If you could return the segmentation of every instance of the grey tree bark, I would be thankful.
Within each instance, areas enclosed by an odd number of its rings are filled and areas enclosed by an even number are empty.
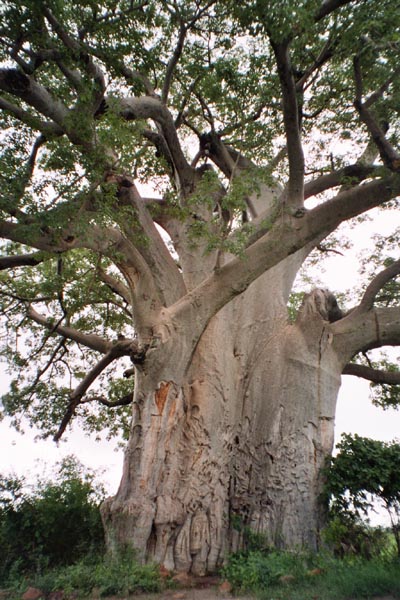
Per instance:
[[[38,134],[25,166],[1,201],[0,238],[22,247],[28,245],[34,253],[0,256],[0,270],[33,265],[84,249],[93,254],[93,281],[102,281],[122,302],[132,321],[132,336],[108,340],[95,324],[93,332],[73,328],[87,309],[84,303],[72,320],[63,308],[63,287],[53,289],[53,305],[45,297],[16,296],[25,317],[49,333],[89,349],[97,356],[72,393],[56,439],[60,437],[80,404],[97,398],[85,397],[92,384],[113,361],[128,355],[134,363],[135,379],[132,426],[120,489],[102,508],[109,549],[132,546],[142,560],[155,560],[168,568],[202,574],[219,566],[228,552],[243,547],[246,528],[259,532],[278,547],[305,545],[316,549],[324,514],[318,500],[321,487],[321,467],[332,448],[336,399],[343,370],[357,352],[386,344],[400,345],[400,309],[373,307],[378,291],[400,272],[400,260],[373,279],[358,307],[342,318],[330,292],[316,289],[306,299],[295,323],[288,320],[286,305],[295,276],[306,256],[343,222],[397,198],[400,193],[400,159],[393,130],[387,138],[386,118],[393,117],[394,93],[389,90],[399,70],[390,64],[394,50],[390,35],[375,58],[383,76],[369,75],[357,44],[353,47],[347,30],[357,13],[338,14],[351,0],[324,0],[302,25],[283,35],[279,18],[270,32],[262,23],[260,64],[265,62],[267,79],[252,83],[254,72],[249,70],[250,104],[229,122],[229,102],[219,106],[211,85],[204,85],[205,98],[194,89],[202,82],[193,64],[199,30],[212,26],[198,73],[210,73],[221,57],[221,46],[212,47],[225,3],[191,3],[191,10],[183,10],[185,3],[157,3],[118,11],[99,16],[104,7],[93,8],[93,23],[71,23],[75,11],[38,6],[34,19],[18,12],[20,21],[35,24],[22,35],[12,10],[4,48],[9,57],[0,67],[0,106],[16,130]],[[365,149],[356,163],[343,165],[342,155],[323,162],[320,150],[306,159],[301,136],[315,136],[322,110],[325,135],[332,114],[339,110],[342,88],[355,91],[351,130],[364,139]],[[55,140],[68,144],[56,158],[57,166],[67,147],[75,152],[70,176],[82,173],[85,181],[43,205],[41,192],[32,204],[35,163],[41,148],[51,157]],[[150,142],[159,167],[154,168],[149,154],[149,172],[167,179],[174,198],[158,198],[154,212],[135,186],[135,176]],[[347,58],[355,73],[336,76],[332,104],[327,97],[324,71],[332,57],[342,64],[342,40],[348,45]],[[236,211],[229,212],[229,194],[243,175],[259,184],[259,194],[252,194],[253,185],[243,185]],[[131,68],[143,50],[138,25],[156,44],[141,72]],[[256,149],[265,135],[249,133],[243,145],[237,135],[262,116],[267,146],[258,158]],[[154,6],[164,15],[167,57],[155,56],[163,27],[152,20]],[[344,23],[332,33],[327,41],[318,23],[332,14]],[[287,177],[282,188],[271,175],[285,154]],[[119,17],[131,25],[118,57]],[[155,224],[167,230],[179,259],[176,263]],[[348,134],[348,90],[344,96],[346,115],[334,135]],[[131,120],[138,128],[125,130],[133,145],[119,142],[119,135]],[[208,185],[204,174],[217,168],[218,189]],[[193,135],[199,150],[189,158],[188,135]],[[315,97],[317,106],[303,112],[305,96]],[[313,39],[314,51],[300,58],[297,48],[307,48]],[[247,206],[247,222],[235,223],[236,216]],[[278,146],[282,148],[268,166],[265,158]],[[210,233],[219,250],[206,251]],[[241,256],[226,255],[227,241]],[[15,169],[11,161],[6,170],[6,184]],[[379,101],[379,112],[383,126],[371,109]],[[203,236],[195,237],[198,223],[204,225]],[[241,17],[229,16],[242,29]],[[227,93],[236,97],[234,83]],[[304,203],[314,197],[313,209]],[[63,164],[58,169],[66,183]],[[251,161],[253,147],[258,166]],[[98,398],[107,407],[114,403]],[[243,81],[241,94],[248,95]],[[272,141],[270,127],[277,132]]]
[[[124,545],[135,547],[142,560],[153,560],[171,569],[203,574],[220,566],[228,552],[243,548],[246,527],[265,535],[269,541],[279,547],[305,546],[317,549],[324,510],[318,500],[321,484],[320,469],[332,449],[335,407],[343,364],[333,344],[332,326],[320,305],[309,298],[296,323],[288,323],[286,304],[290,287],[304,253],[298,253],[258,279],[245,293],[222,309],[211,321],[192,354],[182,348],[183,340],[166,355],[157,357],[137,375],[131,438],[126,453],[123,478],[117,495],[104,504],[102,511],[109,547],[114,550]]]

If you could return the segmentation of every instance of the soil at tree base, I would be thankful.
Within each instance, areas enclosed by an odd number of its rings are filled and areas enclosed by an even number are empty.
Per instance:
[[[212,588],[200,589],[193,588],[178,590],[171,590],[158,593],[148,594],[142,594],[132,597],[131,600],[211,600],[222,600],[226,599],[249,600],[255,600],[256,596],[227,593],[219,591],[218,587],[210,587]],[[397,600],[392,596],[385,596],[383,597],[374,597],[374,600]],[[323,597],[317,600],[324,600]]]

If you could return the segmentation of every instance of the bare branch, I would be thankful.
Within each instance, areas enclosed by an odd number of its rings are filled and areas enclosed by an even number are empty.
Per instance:
[[[329,189],[343,185],[345,179],[350,180],[346,183],[349,184],[354,185],[370,177],[379,168],[371,165],[356,163],[321,176],[305,184],[304,191],[304,197],[307,199],[323,192]]]
[[[161,98],[164,103],[167,103],[171,83],[174,71],[182,54],[184,46],[185,39],[187,34],[187,26],[181,21],[177,44],[167,66],[166,72]]]
[[[303,90],[306,83],[312,74],[317,71],[332,57],[334,45],[331,39],[328,40],[323,47],[320,53],[317,57],[314,62],[306,71],[296,82],[296,89],[299,93]]]
[[[112,348],[93,368],[84,378],[82,381],[72,393],[70,397],[70,401],[67,408],[58,430],[53,439],[57,442],[62,436],[67,426],[74,415],[76,409],[89,388],[104,370],[118,357]]]
[[[201,78],[201,75],[198,75],[192,82],[188,88],[182,100],[182,102],[177,115],[175,119],[175,126],[178,130],[182,123],[186,123],[185,120],[185,108],[189,99],[192,95],[194,91],[197,84]]]
[[[271,44],[275,54],[281,86],[283,103],[283,115],[288,153],[289,167],[289,178],[287,191],[284,198],[291,206],[303,206],[304,200],[304,157],[301,139],[299,116],[299,109],[296,86],[291,65],[288,42],[276,43],[271,39]]]
[[[108,401],[105,397],[101,396],[90,396],[83,399],[80,403],[81,404],[89,403],[94,401],[99,403],[109,408],[113,408],[121,406],[126,406],[132,404],[133,400],[133,392],[130,392],[117,400],[113,401]]]
[[[24,221],[28,215],[18,209],[18,204],[23,197],[27,186],[28,186],[32,177],[36,162],[37,155],[40,148],[46,141],[46,137],[41,134],[34,142],[30,155],[26,163],[21,170],[18,170],[15,177],[16,183],[16,194],[12,201],[12,205],[8,211],[10,215],[19,218],[19,220]]]
[[[19,120],[24,123],[28,123],[35,129],[42,132],[44,135],[55,136],[64,134],[64,131],[54,123],[45,122],[14,104],[3,98],[0,98],[0,109],[4,110]]]
[[[386,283],[395,277],[400,274],[400,260],[398,260],[382,271],[374,278],[368,286],[359,305],[355,310],[363,312],[370,310],[373,306],[376,296]]]
[[[348,363],[344,368],[342,372],[343,375],[351,375],[363,378],[377,384],[381,384],[400,385],[400,372],[393,372],[372,368],[368,366],[352,363]]]
[[[361,0],[323,0],[320,7],[315,16],[315,20],[318,21],[329,15],[336,10],[341,7],[351,3],[352,2],[358,3]]]
[[[388,89],[391,83],[395,81],[400,73],[400,65],[392,74],[375,92],[371,93],[369,97],[365,101],[363,106],[367,109],[378,100],[379,100]]]
[[[40,314],[30,305],[27,311],[27,316],[31,319],[49,330],[63,337],[74,341],[87,347],[105,354],[109,352],[112,346],[112,343],[101,337],[95,334],[87,334],[71,327],[65,326],[58,324],[55,320]]]
[[[107,273],[101,268],[97,266],[97,273],[99,277],[110,289],[112,291],[118,295],[128,304],[131,302],[131,296],[129,288],[117,279],[111,276]]]
[[[0,257],[0,270],[3,270],[23,266],[34,266],[39,264],[45,260],[45,255],[40,252],[28,254],[20,255],[6,256]]]
[[[93,91],[93,96],[92,101],[96,107],[103,96],[105,89],[105,81],[104,76],[101,70],[93,61],[91,56],[84,49],[78,41],[71,37],[58,21],[53,13],[47,7],[43,7],[43,13],[55,32],[66,47],[70,50],[79,58],[84,59],[80,61],[82,66],[90,77],[91,76],[97,85],[97,90]],[[75,77],[76,82],[78,82]]]
[[[238,129],[241,129],[245,125],[249,123],[256,122],[261,116],[263,111],[267,104],[262,103],[253,113],[241,120],[235,123],[233,123],[220,130],[219,133],[221,137],[226,136],[231,134]]]
[[[32,395],[34,393],[35,389],[41,378],[48,370],[53,364],[56,358],[59,351],[63,348],[63,352],[61,356],[58,360],[60,360],[67,351],[65,346],[66,342],[65,338],[60,340],[55,349],[51,353],[45,365],[37,371],[36,375],[34,380],[29,387],[27,393]],[[46,343],[45,340],[35,354],[39,354],[43,349]],[[30,361],[33,357],[31,354]]]
[[[378,149],[382,160],[385,165],[392,170],[400,170],[400,155],[386,138],[385,133],[365,104],[362,100],[363,90],[363,86],[361,68],[359,57],[355,57],[353,61],[355,77],[356,95],[354,105],[359,114],[361,119],[367,127]],[[369,100],[369,106],[371,103],[371,96]]]
[[[125,98],[120,100],[120,113],[122,117],[128,120],[143,119],[151,119],[158,123],[167,144],[180,185],[184,193],[190,193],[192,190],[194,171],[187,161],[180,144],[177,134],[173,118],[166,106],[159,99],[149,96],[145,96],[140,98],[132,97]]]
[[[318,244],[316,247],[316,249],[320,251],[322,253],[333,253],[342,256],[344,256],[344,254],[336,249],[327,247],[322,244]]]
[[[0,89],[22,99],[37,110],[43,115],[49,118],[58,125],[63,128],[65,120],[68,114],[67,108],[57,99],[52,96],[46,88],[36,82],[32,77],[27,75],[16,69],[4,68],[0,70]]]

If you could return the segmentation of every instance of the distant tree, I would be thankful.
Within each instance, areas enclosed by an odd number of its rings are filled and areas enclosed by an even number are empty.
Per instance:
[[[355,435],[344,434],[341,441],[337,447],[339,451],[335,457],[331,458],[327,476],[326,491],[331,501],[331,509],[333,513],[353,514],[358,517],[362,514],[366,515],[373,505],[373,500],[379,500],[389,514],[399,556],[400,556],[400,443],[388,443]]]
[[[0,105],[3,125],[0,200],[2,346],[16,377],[3,401],[5,411],[17,424],[22,415],[59,440],[75,417],[90,431],[124,431],[129,440],[118,494],[104,503],[102,511],[109,549],[133,544],[141,560],[156,561],[170,568],[202,574],[219,566],[228,552],[244,545],[235,523],[266,535],[276,546],[317,546],[323,518],[318,499],[321,491],[320,467],[332,450],[336,399],[343,373],[382,379],[382,371],[356,361],[359,352],[400,343],[400,310],[394,293],[400,268],[398,243],[388,255],[383,243],[373,273],[368,270],[354,310],[345,315],[332,292],[319,288],[306,295],[299,311],[287,307],[297,274],[312,252],[316,258],[336,248],[330,235],[343,223],[378,207],[395,209],[400,189],[400,104],[399,49],[400,11],[393,0],[103,0],[7,0],[1,4]],[[398,372],[384,373],[386,385],[400,382]]]
[[[0,476],[0,581],[5,580],[11,573],[20,574],[26,571],[37,571],[47,567],[71,564],[88,555],[102,552],[104,548],[104,537],[100,514],[99,506],[105,495],[103,487],[95,481],[93,473],[85,470],[77,460],[71,456],[60,462],[52,479],[39,479],[35,488],[29,491],[25,479],[8,476]]]

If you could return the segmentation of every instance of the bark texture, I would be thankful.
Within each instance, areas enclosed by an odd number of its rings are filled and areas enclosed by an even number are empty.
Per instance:
[[[137,377],[131,438],[126,453],[123,478],[117,495],[106,502],[102,510],[109,547],[114,550],[126,544],[136,548],[142,560],[154,560],[170,569],[201,574],[212,571],[222,564],[227,553],[243,547],[248,529],[264,534],[269,541],[279,547],[296,546],[318,547],[322,513],[317,501],[321,485],[320,468],[332,449],[335,407],[342,366],[335,353],[330,323],[327,319],[324,291],[307,299],[296,323],[288,324],[286,308],[288,289],[301,257],[295,255],[254,282],[246,292],[222,309],[211,321],[192,355],[181,347],[173,349],[140,372]]]
[[[277,546],[318,546],[323,510],[318,504],[321,481],[320,468],[332,447],[336,399],[342,371],[358,352],[400,342],[400,308],[379,306],[379,291],[400,273],[400,261],[393,262],[370,282],[358,307],[344,317],[328,290],[316,290],[307,297],[295,323],[289,321],[286,307],[295,276],[308,254],[342,223],[395,199],[400,193],[400,154],[396,145],[395,82],[399,72],[392,32],[399,30],[393,10],[379,10],[380,28],[362,4],[348,0],[324,0],[307,15],[293,5],[291,15],[272,11],[266,19],[261,8],[217,1],[116,3],[108,8],[94,2],[78,10],[67,0],[50,8],[40,3],[17,3],[1,15],[9,22],[2,33],[5,58],[0,69],[0,109],[4,110],[13,148],[5,153],[4,190],[0,205],[0,236],[4,241],[0,270],[7,272],[2,313],[18,331],[30,321],[43,330],[43,340],[31,356],[46,355],[54,334],[60,338],[35,381],[21,396],[23,412],[42,376],[53,390],[51,362],[65,364],[69,346],[86,347],[90,352],[88,374],[68,365],[74,385],[56,439],[60,437],[82,403],[95,402],[108,406],[130,402],[132,391],[115,402],[91,392],[91,386],[115,360],[130,356],[135,370],[132,426],[120,489],[101,509],[110,550],[133,546],[142,560],[154,560],[171,569],[201,574],[219,567],[228,552],[243,547],[249,527]],[[344,139],[351,131],[361,148],[354,163],[344,164],[345,156],[326,153],[320,145]],[[47,262],[31,292],[13,270]],[[226,45],[220,27],[227,22],[253,49],[241,57],[236,39]],[[143,198],[135,183],[138,176],[166,192],[163,198]],[[171,253],[156,224],[167,232],[176,253]],[[70,279],[75,263],[81,271],[75,288]],[[359,47],[359,31],[365,32],[366,48]],[[95,308],[99,302],[105,316],[101,324]],[[330,76],[330,94],[326,93],[326,74]],[[42,390],[37,399],[43,415]],[[99,299],[92,291],[100,284]],[[342,69],[343,60],[354,69]]]

